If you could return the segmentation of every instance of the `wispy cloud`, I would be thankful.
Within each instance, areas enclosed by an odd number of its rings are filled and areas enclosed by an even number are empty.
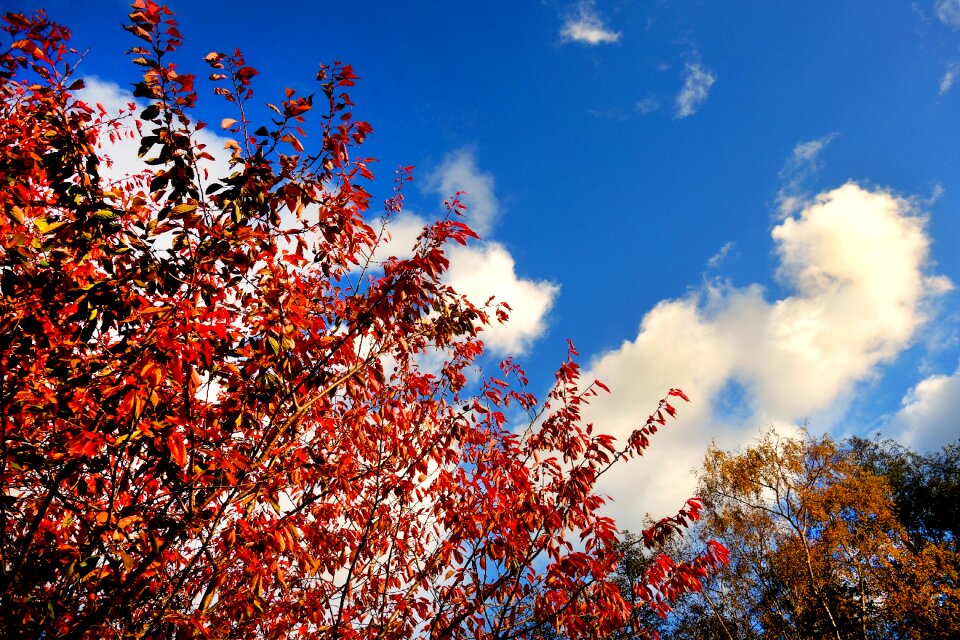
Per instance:
[[[627,120],[628,116],[626,111],[624,109],[617,107],[609,107],[611,108],[599,109],[591,109],[587,112],[592,116],[596,118],[621,122]]]
[[[833,132],[820,138],[798,143],[779,174],[782,181],[782,185],[778,193],[778,201],[780,213],[784,216],[791,215],[801,208],[804,203],[805,192],[803,188],[803,182],[820,167],[819,156],[822,151],[839,133]]]
[[[941,79],[939,86],[939,95],[942,96],[946,94],[951,88],[960,75],[960,63],[956,63],[949,65]]]
[[[932,186],[930,195],[922,201],[925,206],[931,206],[940,200],[946,191],[942,184],[936,183]]]
[[[577,6],[575,11],[568,15],[561,29],[561,35],[564,42],[576,42],[594,46],[619,42],[622,33],[613,31],[606,27],[604,23],[597,13],[592,0],[582,0]]]
[[[819,139],[798,143],[793,150],[793,160],[805,163],[810,163],[815,161],[817,156],[820,152],[837,134],[834,132]]]
[[[698,63],[687,63],[685,67],[685,79],[684,86],[676,97],[676,105],[675,118],[680,119],[694,115],[707,98],[710,90],[717,77]]]
[[[637,102],[635,109],[642,115],[647,115],[655,111],[660,107],[659,103],[655,98],[647,97]]]
[[[946,25],[952,28],[956,29],[960,28],[960,0],[935,0],[934,7],[937,17]]]
[[[720,250],[707,261],[707,267],[710,269],[716,269],[724,262],[735,247],[735,243],[731,241],[723,245]]]

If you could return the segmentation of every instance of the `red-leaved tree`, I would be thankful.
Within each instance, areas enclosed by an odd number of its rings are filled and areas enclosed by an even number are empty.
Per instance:
[[[289,91],[259,128],[244,116],[255,72],[238,53],[207,55],[216,91],[236,114],[221,125],[233,134],[229,175],[205,175],[210,154],[197,140],[194,79],[167,61],[182,40],[170,11],[147,0],[136,1],[127,28],[137,39],[132,61],[145,71],[133,94],[148,103],[120,116],[78,99],[68,30],[39,15],[6,15],[0,51],[0,484],[0,636],[32,638],[511,638],[553,634],[600,637],[632,618],[614,579],[616,525],[602,514],[595,482],[609,466],[640,454],[671,408],[668,397],[622,447],[581,420],[581,407],[603,385],[582,383],[572,348],[545,403],[526,392],[523,372],[508,360],[497,378],[469,379],[482,350],[481,330],[507,310],[475,306],[444,283],[447,245],[476,237],[457,217],[462,205],[452,199],[446,216],[423,230],[411,257],[369,264],[381,237],[367,221],[369,172],[356,152],[371,126],[352,119],[346,88],[356,79],[349,65],[320,68],[318,100]],[[661,612],[725,560],[723,547],[712,545],[692,564],[657,561],[637,590],[640,602]],[[107,180],[101,144],[119,137],[134,139],[149,170],[122,180]],[[644,533],[651,548],[698,516],[698,501]],[[417,366],[425,354],[444,354],[439,372]],[[525,429],[506,424],[506,411],[531,416]],[[307,118],[315,112],[313,148],[305,149]],[[400,211],[400,186],[385,205],[388,214]]]

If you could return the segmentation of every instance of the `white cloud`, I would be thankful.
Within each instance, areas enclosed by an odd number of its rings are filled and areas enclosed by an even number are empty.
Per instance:
[[[465,222],[481,235],[481,240],[472,242],[465,247],[454,245],[447,248],[450,265],[445,281],[467,297],[473,304],[483,307],[492,296],[495,304],[505,302],[511,307],[509,322],[499,324],[491,313],[493,324],[485,329],[481,337],[488,349],[499,355],[520,354],[545,331],[547,315],[559,290],[558,286],[547,281],[525,279],[518,275],[514,258],[502,244],[488,239],[500,214],[500,204],[494,192],[494,177],[478,168],[474,154],[468,150],[459,150],[448,155],[437,169],[429,173],[425,182],[426,188],[438,194],[442,200],[448,200],[458,191],[466,192],[462,200],[468,207],[464,215]],[[417,237],[428,222],[425,217],[406,211],[387,223],[387,240],[377,248],[372,263],[381,262],[391,256],[405,258],[412,255]]]
[[[418,237],[428,223],[426,219],[414,213],[404,211],[398,216],[389,220],[386,225],[384,238],[377,246],[371,259],[371,264],[379,264],[391,257],[402,259],[409,258],[412,254]]]
[[[509,321],[505,324],[494,323],[481,334],[485,344],[496,353],[507,354],[517,354],[523,352],[531,342],[541,335],[544,329],[544,320],[559,290],[558,286],[550,282],[527,280],[518,277],[514,259],[503,246],[495,242],[488,242],[475,247],[455,247],[450,252],[450,269],[447,275],[448,283],[476,304],[482,304],[493,295],[495,302],[505,302],[512,308]]]
[[[499,214],[499,202],[494,193],[495,181],[490,173],[481,172],[477,167],[474,153],[467,149],[462,149],[447,155],[439,166],[427,175],[424,185],[426,189],[437,193],[445,200],[452,198],[456,192],[462,191],[461,201],[466,205],[465,222],[482,238],[490,234]]]
[[[931,194],[923,201],[926,206],[931,206],[940,200],[946,191],[942,184],[936,182],[931,189]]]
[[[899,434],[898,439],[905,444],[920,451],[931,450],[956,441],[960,436],[960,406],[957,401],[960,396],[960,366],[957,371],[950,375],[933,375],[921,381],[911,389],[903,399],[903,408],[892,418],[891,431]]]
[[[699,63],[688,63],[685,67],[686,74],[684,86],[676,97],[676,105],[675,118],[680,119],[694,115],[702,103],[706,101],[710,90],[716,80],[716,76],[708,70],[704,69]]]
[[[934,7],[936,14],[941,21],[946,25],[955,29],[960,27],[960,0],[935,0]]]
[[[453,244],[447,249],[450,265],[444,281],[479,307],[492,297],[494,305],[505,302],[510,306],[509,321],[503,324],[496,321],[492,307],[490,315],[492,324],[484,330],[481,337],[489,350],[500,355],[523,353],[546,329],[545,319],[559,291],[559,287],[547,281],[538,281],[521,278],[517,273],[515,261],[507,249],[495,241],[472,243],[465,247]],[[391,256],[405,258],[411,255],[417,237],[427,223],[426,219],[414,214],[404,213],[388,225],[390,239],[377,248],[373,262],[381,261]]]
[[[566,18],[561,30],[561,35],[564,42],[577,42],[593,46],[606,43],[617,43],[620,39],[622,33],[609,30],[597,14],[592,1],[584,0],[577,5],[577,10]]]
[[[649,458],[617,469],[604,478],[604,486],[618,501],[612,509],[624,526],[639,526],[645,508],[657,515],[677,510],[696,488],[691,471],[712,439],[722,448],[742,445],[760,429],[771,424],[786,428],[810,416],[820,428],[829,428],[828,418],[849,399],[857,383],[868,378],[910,344],[925,319],[925,301],[943,291],[948,281],[926,276],[929,245],[923,218],[916,215],[911,201],[882,190],[872,190],[850,183],[816,197],[771,231],[781,263],[776,274],[790,294],[770,302],[759,284],[740,288],[716,281],[683,299],[662,301],[644,316],[636,338],[594,360],[587,377],[607,382],[614,393],[597,399],[587,414],[598,430],[626,438],[671,385],[684,389],[694,402],[680,408],[680,419],[657,435]]]
[[[108,115],[115,116],[122,112],[129,112],[129,103],[135,103],[133,115],[121,121],[114,141],[110,141],[105,130],[101,133],[102,155],[112,161],[112,167],[102,163],[100,167],[101,176],[105,179],[111,181],[121,180],[150,169],[138,156],[140,135],[131,138],[122,134],[133,130],[133,120],[146,106],[143,102],[134,98],[131,92],[114,83],[94,77],[85,77],[85,88],[73,92],[76,97],[92,106],[98,103],[103,106]],[[193,134],[194,142],[204,146],[204,150],[216,159],[212,161],[201,161],[201,167],[207,170],[211,178],[229,175],[229,153],[223,150],[228,138],[213,133],[208,127]]]
[[[952,87],[954,83],[960,76],[960,63],[954,63],[949,66],[941,79],[939,86],[939,95],[942,96],[946,94]]]
[[[481,236],[481,241],[472,243],[465,247],[455,246],[449,250],[450,265],[446,281],[477,305],[484,305],[491,296],[495,297],[494,303],[505,302],[511,307],[510,320],[505,324],[495,323],[487,328],[482,337],[487,348],[500,355],[521,353],[546,330],[546,316],[559,290],[557,286],[549,282],[523,279],[517,273],[514,259],[503,245],[483,238],[489,236],[500,213],[499,202],[494,192],[495,181],[491,174],[483,172],[478,168],[474,154],[468,150],[460,150],[448,155],[438,168],[429,174],[426,185],[443,199],[448,199],[457,191],[467,192],[462,198],[467,207],[464,220]]]
[[[150,169],[137,155],[139,147],[139,135],[132,139],[124,135],[134,130],[133,120],[145,106],[134,99],[131,93],[115,84],[92,77],[83,78],[85,87],[74,92],[75,97],[91,106],[101,105],[110,117],[116,117],[122,112],[129,112],[130,102],[136,106],[133,114],[124,119],[119,120],[119,128],[103,130],[100,137],[101,149],[101,157],[105,157],[108,162],[101,162],[99,169],[102,178],[111,181],[119,180]],[[113,131],[115,135],[114,142],[108,138],[109,131]]]

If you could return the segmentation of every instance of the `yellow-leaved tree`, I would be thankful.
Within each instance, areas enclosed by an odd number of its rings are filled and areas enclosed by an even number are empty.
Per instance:
[[[953,471],[960,448],[947,446],[942,453],[923,456],[894,444],[855,439],[840,443],[826,437],[782,436],[770,430],[742,451],[730,452],[714,447],[707,451],[697,493],[705,501],[699,535],[719,540],[730,549],[730,561],[695,598],[688,599],[658,627],[676,639],[724,638],[728,640],[832,638],[836,640],[884,638],[922,639],[960,637],[960,561],[954,527],[948,526],[953,510],[949,498],[959,484]],[[621,574],[630,572],[629,562],[621,562]],[[682,558],[685,552],[678,548],[672,554]]]

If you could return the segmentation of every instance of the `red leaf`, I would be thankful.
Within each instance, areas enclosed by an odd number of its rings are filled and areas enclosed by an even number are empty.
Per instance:
[[[167,443],[172,459],[179,467],[183,467],[186,463],[186,447],[182,436],[178,433],[171,433],[167,438]]]

